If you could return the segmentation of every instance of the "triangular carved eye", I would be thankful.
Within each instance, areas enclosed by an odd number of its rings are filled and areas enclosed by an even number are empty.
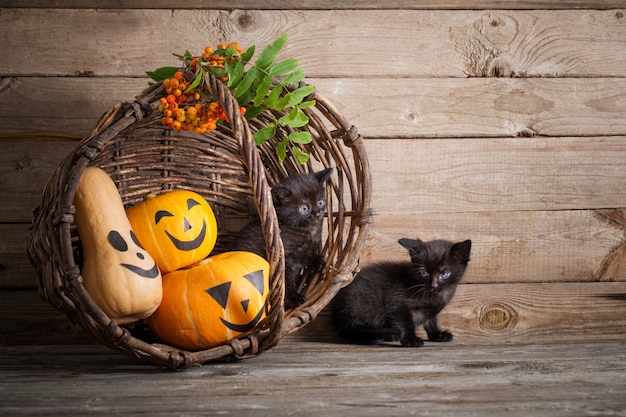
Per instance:
[[[193,206],[200,205],[200,203],[199,202],[191,198],[187,200],[187,207],[189,211]]]
[[[243,308],[244,313],[248,313],[247,312],[249,305],[250,300],[248,299],[240,302]]]
[[[244,275],[244,278],[248,280],[259,292],[262,296],[263,295],[265,290],[264,285],[264,279],[263,272],[262,270],[258,270],[250,273],[246,275]]]
[[[208,289],[205,291],[224,309],[226,308],[230,289],[231,285],[231,282],[227,282]]]

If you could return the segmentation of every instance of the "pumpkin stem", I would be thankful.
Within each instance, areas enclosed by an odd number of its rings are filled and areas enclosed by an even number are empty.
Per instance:
[[[150,191],[150,192],[145,194],[143,197],[144,201],[152,200],[153,199],[157,197],[157,195],[154,191]]]

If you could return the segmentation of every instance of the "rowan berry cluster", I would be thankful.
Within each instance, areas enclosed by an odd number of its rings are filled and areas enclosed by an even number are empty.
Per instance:
[[[167,96],[160,99],[159,110],[163,113],[162,124],[177,131],[187,130],[196,133],[202,133],[209,132],[215,129],[220,121],[227,119],[224,111],[219,103],[207,100],[197,88],[192,88],[192,81],[186,80],[183,71],[177,71],[172,78],[163,79],[163,83]],[[215,54],[212,47],[207,46],[201,56],[190,61],[189,68],[196,73],[199,60],[203,61],[204,65],[215,68],[224,68],[226,57]],[[229,44],[221,44],[217,46],[218,50],[225,50],[232,46],[239,54],[243,53],[238,44],[234,42]],[[241,114],[245,114],[245,107],[240,107]],[[222,77],[221,81],[226,82],[229,77]]]

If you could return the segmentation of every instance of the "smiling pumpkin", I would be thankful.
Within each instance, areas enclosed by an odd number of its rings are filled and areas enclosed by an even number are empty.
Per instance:
[[[128,209],[126,213],[132,226],[136,233],[139,240],[156,261],[161,272],[165,273],[191,265],[207,257],[214,247],[217,237],[217,223],[213,212],[207,201],[197,193],[185,190],[173,190],[157,196],[153,194],[147,195],[144,201]]]

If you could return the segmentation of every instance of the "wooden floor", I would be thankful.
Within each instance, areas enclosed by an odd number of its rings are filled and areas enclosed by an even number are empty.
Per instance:
[[[97,345],[27,346],[0,347],[0,416],[144,415],[155,416],[205,416],[222,415],[245,416],[406,416],[410,415],[463,416],[626,416],[626,341],[610,341],[602,342],[474,345],[457,342],[442,344],[427,343],[423,348],[415,349],[392,346],[360,347],[322,342],[300,342],[287,338],[278,347],[255,358],[228,364],[211,364],[178,372],[158,368]]]

